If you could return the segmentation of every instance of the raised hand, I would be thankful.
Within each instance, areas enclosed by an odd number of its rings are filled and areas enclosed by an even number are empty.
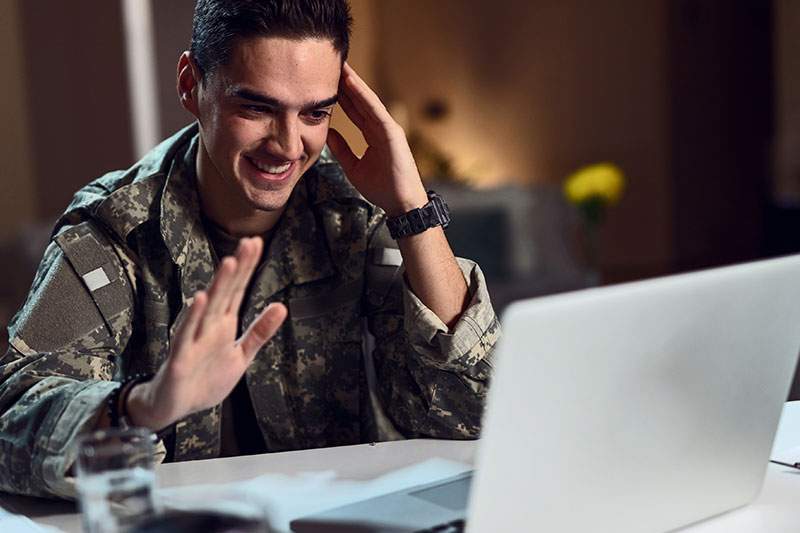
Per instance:
[[[223,259],[208,291],[197,292],[184,320],[178,327],[171,342],[170,355],[152,381],[135,386],[128,397],[128,412],[133,423],[158,430],[190,414],[219,404],[229,395],[259,350],[275,333],[287,315],[286,307],[278,303],[270,304],[253,322],[240,338],[236,339],[239,309],[249,281],[261,256],[263,244],[259,237],[242,239],[234,256]]]
[[[340,134],[333,129],[329,130],[328,144],[351,182],[366,199],[384,209],[389,216],[397,216],[426,204],[428,200],[406,138],[405,133],[376,95],[348,64],[344,64],[339,89],[339,103],[349,118],[361,131],[368,145],[366,152],[360,159],[355,155]],[[433,228],[419,234],[397,240],[402,255],[406,276],[413,291],[447,326],[453,327],[468,304],[468,293],[465,279],[453,255],[442,228]]]
[[[351,182],[366,199],[382,208],[391,216],[398,215],[427,203],[427,197],[403,129],[391,116],[379,98],[346,62],[343,67],[339,90],[339,103],[349,118],[361,131],[368,145],[366,152],[360,159],[355,155],[341,135],[334,129],[329,130],[328,144]]]

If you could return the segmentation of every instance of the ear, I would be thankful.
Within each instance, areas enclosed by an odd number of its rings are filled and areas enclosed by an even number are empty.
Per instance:
[[[200,81],[199,70],[190,52],[185,50],[180,56],[177,67],[177,89],[180,102],[183,108],[199,119],[198,92]]]

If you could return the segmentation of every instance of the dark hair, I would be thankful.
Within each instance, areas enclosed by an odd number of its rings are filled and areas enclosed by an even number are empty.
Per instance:
[[[217,67],[226,64],[230,58],[231,51],[237,39],[253,37],[282,37],[292,39],[315,38],[326,38],[331,40],[335,50],[340,53],[343,61],[347,58],[352,20],[347,0],[198,0],[194,10],[191,52],[203,78]]]

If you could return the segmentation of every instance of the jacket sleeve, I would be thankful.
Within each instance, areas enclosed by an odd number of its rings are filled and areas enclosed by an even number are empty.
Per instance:
[[[44,255],[26,302],[9,325],[9,350],[0,360],[0,490],[28,495],[74,497],[74,482],[67,474],[75,458],[74,444],[77,436],[95,425],[104,401],[119,384],[112,380],[116,371],[115,359],[122,351],[131,334],[133,301],[131,284],[115,248],[99,229],[86,222],[65,230],[51,242]]]
[[[491,304],[483,275],[478,265],[466,259],[456,259],[468,285],[470,298],[469,305],[451,330],[412,292],[403,274],[400,255],[396,242],[389,236],[383,213],[378,213],[373,219],[366,270],[366,292],[369,332],[375,337],[371,360],[381,409],[399,432],[406,437],[428,437],[457,439],[478,438],[480,431],[482,414],[492,368],[492,352],[500,334],[499,323]]]

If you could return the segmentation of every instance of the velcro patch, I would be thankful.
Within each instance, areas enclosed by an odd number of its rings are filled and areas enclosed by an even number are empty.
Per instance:
[[[88,222],[83,222],[57,235],[56,240],[68,262],[88,290],[91,297],[101,314],[109,330],[116,333],[113,323],[113,319],[132,305],[130,286],[126,282],[121,264],[106,236]]]
[[[401,266],[403,261],[400,250],[395,248],[382,248],[378,249],[375,249],[373,253],[373,262],[378,265],[387,266]]]

